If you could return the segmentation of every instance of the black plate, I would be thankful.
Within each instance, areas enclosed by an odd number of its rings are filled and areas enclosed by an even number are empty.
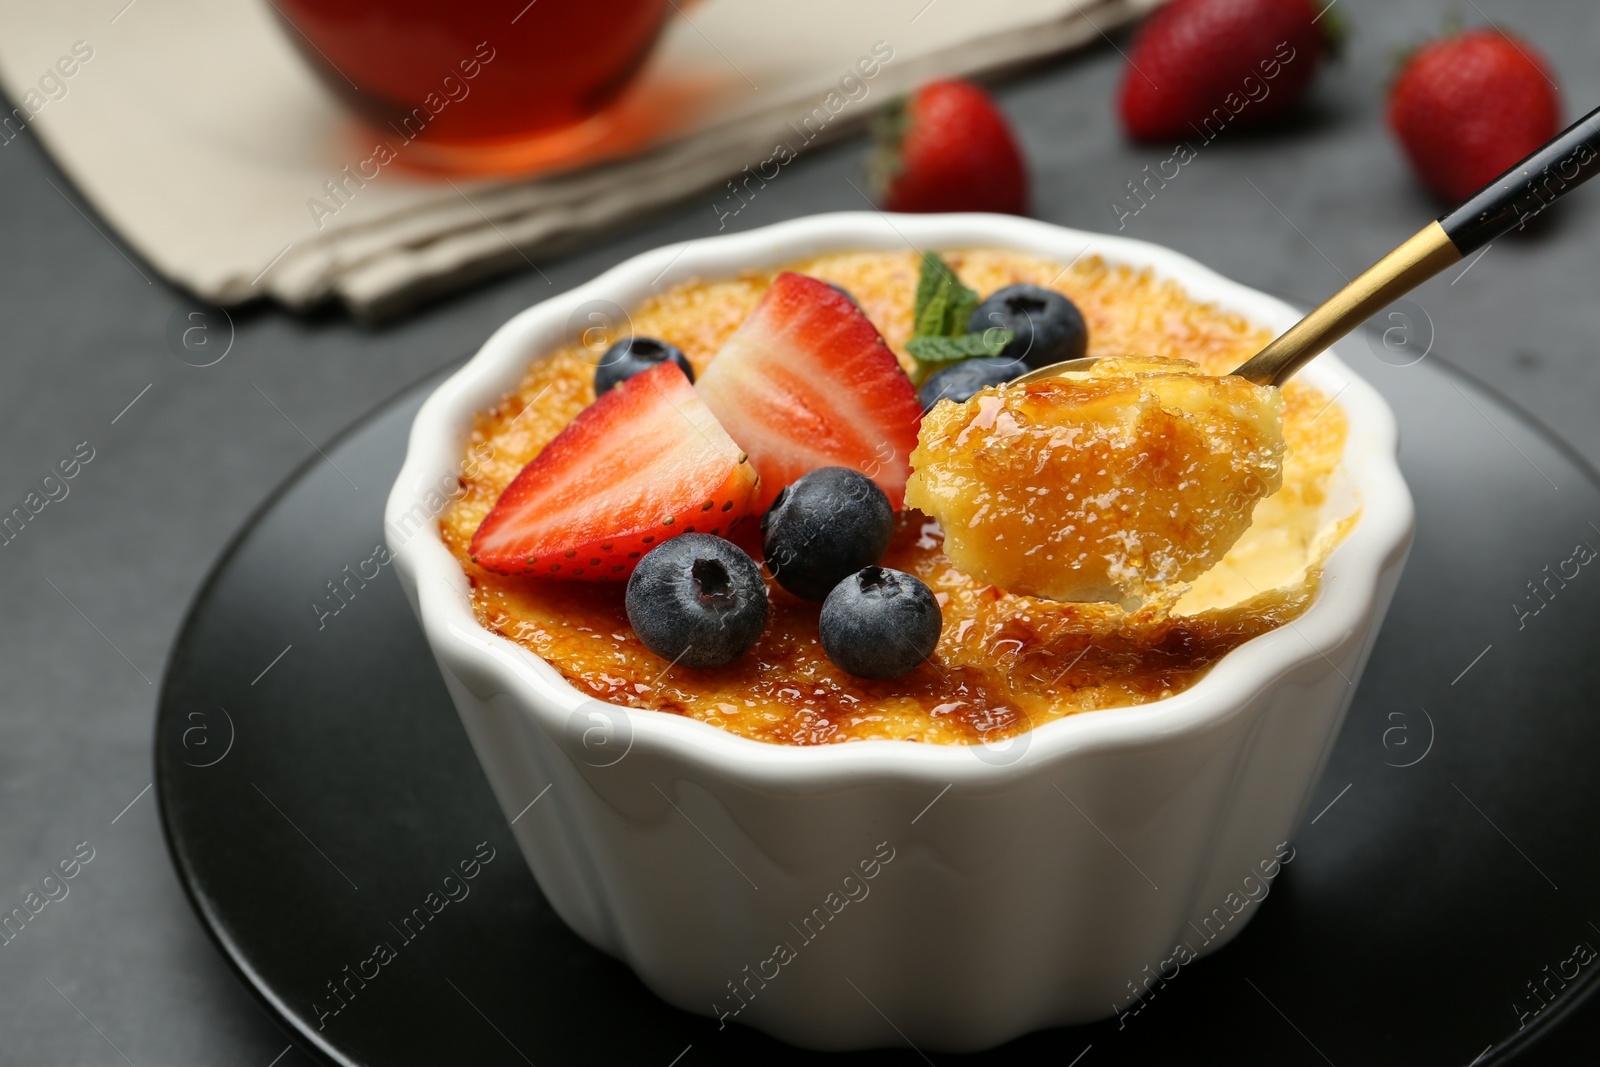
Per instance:
[[[1600,878],[1600,778],[1587,769],[1600,746],[1600,657],[1594,654],[1600,567],[1581,562],[1600,541],[1600,483],[1577,457],[1491,393],[1431,360],[1400,368],[1370,355],[1355,341],[1355,364],[1392,402],[1403,426],[1403,464],[1420,510],[1417,545],[1296,850],[1254,921],[1230,948],[1182,970],[1131,1019],[1033,1034],[974,1061],[1073,1063],[1092,1044],[1090,1067],[1110,1063],[1193,1062],[1300,1064],[1502,1063],[1570,1010],[1594,985],[1600,932],[1588,919]],[[406,392],[298,471],[260,510],[217,566],[189,615],[166,672],[156,736],[157,792],[174,863],[206,928],[252,989],[307,1050],[333,1064],[559,1063],[806,1063],[825,1058],[665,1006],[616,961],[586,946],[552,914],[517,852],[394,576],[375,559],[382,506],[428,382]],[[922,1063],[915,1050],[827,1058]],[[492,853],[473,879],[446,883],[461,862]],[[431,902],[442,909],[423,927],[402,920]],[[383,942],[393,958],[364,965]]]

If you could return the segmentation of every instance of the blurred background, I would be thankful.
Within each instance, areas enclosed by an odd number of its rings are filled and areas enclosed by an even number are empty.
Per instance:
[[[151,794],[151,729],[161,672],[185,609],[224,545],[273,487],[339,430],[404,387],[467,356],[510,315],[651,247],[829,210],[1000,210],[1166,244],[1246,284],[1314,305],[1449,205],[1449,186],[1600,103],[1600,8],[1580,1],[1345,0],[1312,4],[1316,36],[1338,23],[1342,57],[1289,60],[1267,97],[1239,106],[1225,128],[1169,133],[1195,100],[1147,95],[1132,82],[1203,85],[1242,60],[1226,48],[1194,56],[1141,50],[1137,29],[1153,3],[986,3],[922,0],[862,16],[848,4],[658,3],[496,5],[505,37],[436,4],[288,1],[199,5],[135,0],[39,6],[0,1],[0,72],[9,118],[0,121],[0,509],[22,504],[64,455],[93,453],[67,492],[1,545],[0,890],[18,898],[82,841],[95,852],[69,895],[0,952],[0,1063],[295,1064],[303,1061],[211,948],[170,868]],[[1600,194],[1589,190],[1413,294],[1406,342],[1469,371],[1600,463],[1600,306],[1593,297]],[[929,141],[924,84],[970,77],[983,90],[960,118],[986,151]],[[1572,1063],[1600,1034],[1600,1004],[1547,1038],[1527,1063]],[[1463,28],[1514,34],[1493,56],[1447,54],[1426,70],[1420,49]],[[1501,124],[1449,136],[1455,105]],[[1243,19],[1263,20],[1272,4],[1246,4]]]

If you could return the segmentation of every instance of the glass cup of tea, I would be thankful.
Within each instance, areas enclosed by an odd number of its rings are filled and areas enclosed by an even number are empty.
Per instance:
[[[416,164],[462,170],[496,170],[571,154],[606,136],[606,123],[596,118],[620,95],[643,66],[659,36],[672,0],[269,0],[290,27],[289,37],[331,88],[372,127],[398,135]]]

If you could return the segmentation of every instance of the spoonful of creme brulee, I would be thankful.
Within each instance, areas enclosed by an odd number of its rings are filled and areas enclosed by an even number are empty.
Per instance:
[[[1600,170],[1600,110],[1595,110],[1397,248],[1227,376],[1208,375],[1189,361],[1138,356],[1078,359],[1043,367],[1004,384],[983,389],[961,404],[942,399],[923,417],[905,502],[938,520],[945,531],[945,552],[960,571],[1011,592],[1061,601],[1103,601],[1134,611],[1149,599],[1169,597],[1217,563],[1249,526],[1256,503],[1280,488],[1285,447],[1280,386],[1300,367],[1401,295],[1525,221]]]

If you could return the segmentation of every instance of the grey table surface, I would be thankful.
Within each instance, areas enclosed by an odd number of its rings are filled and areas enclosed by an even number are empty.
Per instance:
[[[470,352],[510,314],[653,246],[716,232],[714,193],[375,330],[330,313],[305,319],[266,306],[235,312],[235,344],[220,364],[200,369],[177,360],[167,344],[168,320],[196,306],[111,235],[29,133],[0,150],[0,511],[20,503],[57,461],[86,441],[94,458],[0,555],[0,911],[10,911],[83,842],[94,852],[68,890],[0,950],[0,1064],[294,1064],[306,1062],[229,971],[192,914],[167,858],[153,800],[151,739],[157,686],[181,617],[212,562],[256,504],[320,443],[406,384]],[[1382,120],[1394,52],[1439,30],[1448,5],[1430,0],[1338,0],[1353,30],[1346,62],[1321,76],[1304,128],[1264,135],[1228,135],[1207,146],[1122,231],[1179,249],[1246,283],[1313,304],[1439,211],[1415,186]],[[1429,283],[1414,297],[1436,330],[1435,352],[1484,379],[1600,463],[1600,304],[1595,291],[1600,189],[1583,191],[1535,233],[1496,242],[1479,262]],[[1130,145],[1118,135],[1109,103],[1124,62],[1109,43],[1005,80],[997,89],[1031,159],[1036,217],[1092,230],[1118,229],[1110,201],[1172,150]],[[1467,22],[1504,19],[1544,50],[1561,78],[1569,119],[1600,101],[1600,8],[1584,0],[1468,0]],[[738,230],[812,212],[865,208],[857,188],[865,145],[858,139],[805,155],[728,223]],[[1576,1062],[1600,1034],[1600,1003],[1542,1044],[1529,1064]],[[1441,1034],[1440,1063],[1457,1063],[1458,1051]]]

